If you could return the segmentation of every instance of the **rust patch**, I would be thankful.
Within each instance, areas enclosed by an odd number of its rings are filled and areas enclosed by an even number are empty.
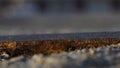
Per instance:
[[[62,39],[60,40],[44,40],[28,41],[17,41],[11,42],[13,41],[5,42],[0,42],[0,54],[3,52],[9,53],[12,57],[23,55],[29,56],[40,53],[46,54],[57,53],[68,51],[70,51],[86,48],[94,48],[101,47],[113,44],[117,44],[120,43],[120,38],[98,38],[94,39],[88,39],[72,40],[73,39],[67,40]]]

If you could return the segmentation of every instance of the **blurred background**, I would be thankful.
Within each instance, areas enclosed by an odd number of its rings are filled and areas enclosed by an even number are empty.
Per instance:
[[[63,33],[80,32],[96,32],[115,31],[120,31],[120,0],[0,0],[0,35],[6,35],[25,34],[35,34],[54,33]]]

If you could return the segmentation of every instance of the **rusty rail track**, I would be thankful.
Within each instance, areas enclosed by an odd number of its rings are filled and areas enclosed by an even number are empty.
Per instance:
[[[46,54],[57,53],[67,51],[71,51],[79,49],[88,48],[95,48],[109,45],[113,44],[117,44],[120,43],[120,32],[94,32],[90,33],[74,33],[58,34],[41,34],[37,35],[39,34],[33,35],[16,35],[4,36],[0,36],[0,54],[4,53],[2,52],[7,52],[5,53],[10,54],[11,57],[19,56],[20,55],[24,55],[29,56],[40,53]]]

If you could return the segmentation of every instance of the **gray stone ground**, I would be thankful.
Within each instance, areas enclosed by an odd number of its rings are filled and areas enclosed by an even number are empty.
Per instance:
[[[120,44],[116,45],[113,45],[105,47],[96,48],[90,49],[85,49],[69,52],[65,52],[57,54],[54,53],[48,56],[45,56],[41,54],[32,56],[32,57],[19,56],[19,57],[12,58],[9,60],[2,60],[0,63],[0,68],[119,68],[120,66]]]

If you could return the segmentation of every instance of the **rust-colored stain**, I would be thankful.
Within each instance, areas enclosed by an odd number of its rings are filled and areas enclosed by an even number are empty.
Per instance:
[[[9,54],[14,57],[15,56],[24,55],[29,56],[40,53],[45,54],[58,53],[67,51],[71,51],[85,48],[94,48],[101,47],[113,44],[117,44],[120,43],[120,38],[98,38],[94,39],[87,39],[73,40],[74,39],[66,40],[63,39],[59,40],[43,40],[27,41],[16,41],[12,42],[14,41],[4,42],[0,42],[0,54],[3,52],[5,52]]]

